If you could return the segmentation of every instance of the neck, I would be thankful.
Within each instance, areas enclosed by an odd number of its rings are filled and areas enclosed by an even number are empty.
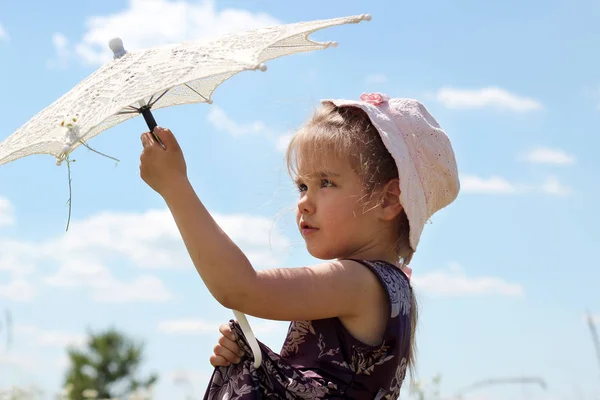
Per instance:
[[[379,260],[388,262],[399,267],[402,265],[394,245],[378,243],[374,243],[365,246],[352,252],[346,256],[342,257],[338,257],[338,259],[357,259],[373,261]]]

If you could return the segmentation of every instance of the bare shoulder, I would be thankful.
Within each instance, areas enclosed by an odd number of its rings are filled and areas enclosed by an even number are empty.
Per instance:
[[[226,306],[260,318],[289,321],[296,320],[312,320],[337,317],[350,320],[362,317],[369,310],[381,304],[383,289],[376,275],[359,262],[350,260],[342,260],[320,263],[315,265],[296,268],[280,268],[257,271],[256,278],[253,282],[249,282],[242,293],[238,293]]]

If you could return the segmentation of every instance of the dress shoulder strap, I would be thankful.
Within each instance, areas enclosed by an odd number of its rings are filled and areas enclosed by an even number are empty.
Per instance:
[[[387,292],[390,305],[391,314],[389,318],[395,318],[399,316],[408,316],[411,311],[411,288],[407,277],[399,268],[385,261],[376,261],[352,259],[352,260],[360,263],[370,269],[376,275]]]

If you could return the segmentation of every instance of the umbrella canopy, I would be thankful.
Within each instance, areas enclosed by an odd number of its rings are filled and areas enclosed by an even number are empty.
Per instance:
[[[103,66],[49,106],[33,117],[0,144],[0,165],[34,154],[48,154],[56,157],[58,166],[75,149],[103,131],[142,113],[150,130],[157,126],[149,110],[177,105],[202,102],[211,103],[211,97],[217,86],[237,73],[247,70],[266,70],[265,61],[295,53],[323,49],[336,44],[335,42],[316,42],[308,38],[311,33],[327,27],[370,20],[370,15],[362,15],[281,25],[222,36],[216,39],[181,43],[127,53],[119,39],[113,39],[109,44],[114,53],[114,59]]]

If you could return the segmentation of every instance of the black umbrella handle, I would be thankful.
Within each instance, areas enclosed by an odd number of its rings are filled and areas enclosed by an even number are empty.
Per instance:
[[[140,109],[142,116],[143,116],[150,131],[153,135],[156,141],[165,149],[166,149],[166,147],[159,137],[154,133],[154,129],[158,126],[155,120],[151,111],[150,107],[146,106]]]

